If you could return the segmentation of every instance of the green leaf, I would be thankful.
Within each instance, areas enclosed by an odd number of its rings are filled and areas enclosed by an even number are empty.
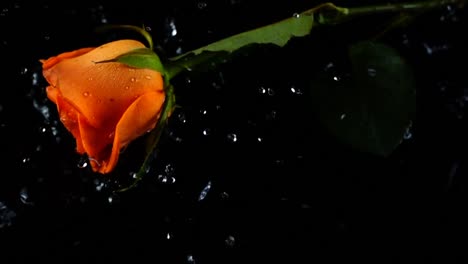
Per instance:
[[[318,117],[339,140],[359,150],[379,155],[386,156],[392,153],[397,146],[402,142],[405,132],[411,124],[415,112],[416,104],[414,78],[410,67],[396,50],[382,43],[370,42],[360,42],[349,47],[348,53],[351,64],[351,77],[345,80],[337,81],[322,74],[313,80],[311,84],[311,91],[312,99],[317,108]]]
[[[303,12],[293,15],[289,18],[280,21],[275,23],[237,34],[183,54],[169,59],[169,61],[166,65],[168,74],[168,79],[172,78],[184,69],[190,71],[195,69],[206,62],[219,61],[228,58],[230,54],[252,45],[263,45],[267,44],[282,47],[286,45],[292,37],[302,37],[309,34],[317,21],[314,16],[321,16],[322,13],[333,14],[337,16],[342,13],[346,13],[348,9],[336,7],[333,3],[325,3]]]
[[[108,60],[100,61],[94,63],[120,62],[127,65],[131,67],[140,68],[145,68],[160,72],[164,75],[164,67],[161,62],[161,61],[157,54],[148,48],[139,48],[118,56],[118,57]]]

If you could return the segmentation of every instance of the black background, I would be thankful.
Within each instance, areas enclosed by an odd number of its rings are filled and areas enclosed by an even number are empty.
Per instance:
[[[384,158],[358,152],[335,140],[315,117],[309,96],[308,85],[311,74],[322,70],[331,62],[336,65],[331,74],[343,74],[347,69],[342,64],[348,43],[374,36],[382,30],[389,16],[367,17],[339,26],[319,28],[308,37],[293,40],[284,48],[265,47],[238,56],[228,63],[203,73],[185,73],[173,80],[179,105],[161,142],[153,165],[138,188],[114,195],[112,189],[138,169],[143,141],[137,141],[124,152],[116,172],[106,176],[93,174],[89,167],[79,168],[85,161],[74,152],[74,140],[58,121],[56,107],[47,100],[39,61],[62,52],[99,44],[121,37],[140,37],[121,33],[95,34],[94,29],[102,23],[144,25],[151,32],[161,57],[171,57],[233,34],[273,22],[314,6],[318,1],[179,1],[151,3],[34,3],[0,3],[0,56],[1,60],[0,107],[0,263],[17,263],[45,261],[49,263],[89,263],[128,260],[137,263],[237,263],[245,262],[328,263],[339,261],[371,261],[375,263],[426,262],[437,260],[446,263],[463,260],[466,256],[466,168],[468,83],[466,79],[466,9],[443,8],[420,16],[406,27],[390,31],[380,40],[398,49],[413,67],[417,82],[417,114],[408,136],[391,156]],[[340,1],[361,6],[374,1]],[[199,196],[207,186],[211,186],[203,200]]]

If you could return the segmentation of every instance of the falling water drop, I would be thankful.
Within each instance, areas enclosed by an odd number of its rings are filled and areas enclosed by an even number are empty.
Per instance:
[[[412,138],[412,134],[409,126],[405,131],[404,135],[403,136],[404,139],[407,140],[411,139]]]
[[[190,264],[195,264],[195,260],[193,256],[194,255],[187,255],[187,263]]]
[[[209,128],[206,128],[202,130],[202,134],[205,136],[206,136],[210,135],[211,131]]]
[[[237,142],[238,140],[238,138],[236,134],[235,133],[231,133],[227,135],[228,140],[233,143]]]
[[[197,6],[199,9],[203,9],[207,7],[207,3],[205,2],[198,2]]]
[[[29,205],[33,205],[33,203],[30,199],[29,193],[26,187],[25,187],[21,189],[19,195],[20,197],[20,201],[24,204]]]
[[[21,67],[20,74],[23,75],[27,74],[29,70],[27,69],[29,68],[23,67],[22,69]]]
[[[368,68],[367,71],[369,77],[375,77],[377,74],[377,70],[373,68]]]
[[[206,185],[200,193],[198,200],[199,201],[201,201],[205,199],[212,186],[211,181],[208,181],[207,185]]]
[[[232,248],[233,246],[234,248],[235,242],[235,238],[231,235],[229,235],[225,240],[226,247],[227,246]]]

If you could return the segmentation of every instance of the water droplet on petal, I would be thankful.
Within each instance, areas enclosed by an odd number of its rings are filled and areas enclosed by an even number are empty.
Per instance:
[[[91,81],[93,80],[93,77],[89,77],[88,80]]]
[[[131,80],[131,82],[135,82],[136,80],[136,78],[132,77]]]
[[[125,90],[129,90],[130,87],[129,86],[125,86]]]
[[[144,79],[151,80],[152,77],[148,75],[144,77],[146,78]]]
[[[83,96],[86,97],[88,97],[90,95],[89,92],[83,92]]]

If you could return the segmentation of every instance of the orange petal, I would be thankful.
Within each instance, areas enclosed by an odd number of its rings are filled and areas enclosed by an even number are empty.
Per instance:
[[[104,173],[108,173],[116,166],[121,149],[127,146],[132,141],[155,127],[160,115],[161,108],[165,100],[164,93],[160,92],[152,92],[144,94],[140,97],[129,107],[120,120],[116,127],[113,145],[111,154],[108,160],[102,162],[99,172]]]

